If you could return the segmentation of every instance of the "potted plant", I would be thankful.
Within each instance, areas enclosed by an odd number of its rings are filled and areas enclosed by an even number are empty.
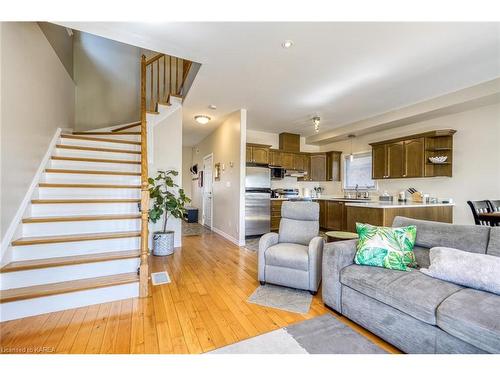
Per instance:
[[[174,182],[172,177],[178,176],[178,172],[174,170],[160,170],[155,178],[149,178],[149,193],[152,203],[152,207],[149,212],[149,218],[151,222],[156,223],[163,216],[163,231],[153,233],[153,255],[160,256],[169,255],[173,253],[174,249],[174,231],[166,230],[168,218],[171,216],[182,219],[186,211],[185,204],[191,201],[185,194],[183,189],[176,189],[180,187]]]

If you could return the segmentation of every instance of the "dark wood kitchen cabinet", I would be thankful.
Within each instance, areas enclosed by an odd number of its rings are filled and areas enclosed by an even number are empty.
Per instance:
[[[456,131],[452,129],[443,129],[385,141],[370,144],[372,147],[372,179],[407,178],[444,176],[452,177],[453,135]],[[433,156],[447,156],[446,162],[439,164],[432,163],[428,158]]]
[[[286,152],[281,152],[281,159],[282,163],[281,166],[286,169],[290,170],[294,169],[294,153]]]
[[[269,164],[270,152],[270,146],[265,145],[253,144],[246,144],[246,161],[252,163],[265,164]]]
[[[269,164],[272,166],[282,166],[282,162],[281,153],[280,151],[271,149],[270,152],[270,159]]]
[[[335,151],[331,151],[326,153],[326,181],[341,181],[341,152]]]
[[[345,224],[345,203],[340,201],[327,201],[327,213],[326,228],[330,230],[337,230],[341,231],[344,230]]]
[[[311,154],[310,159],[310,169],[311,181],[326,181],[326,165],[327,167],[326,158],[326,153],[319,153],[317,154]]]

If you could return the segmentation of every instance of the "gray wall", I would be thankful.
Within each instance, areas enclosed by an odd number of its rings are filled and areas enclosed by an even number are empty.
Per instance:
[[[73,37],[69,35],[66,28],[64,27],[47,22],[38,22],[38,25],[51,45],[58,57],[70,76],[73,78]]]
[[[138,121],[140,117],[140,65],[141,49],[136,47],[86,33],[74,32],[74,80],[76,84],[76,105],[75,128],[81,131]]]
[[[1,22],[0,43],[1,76],[0,105],[1,131],[0,135],[1,159],[1,213],[0,230],[2,239],[20,204],[58,127],[73,127],[75,91],[74,83],[50,44],[37,24],[33,22]]]

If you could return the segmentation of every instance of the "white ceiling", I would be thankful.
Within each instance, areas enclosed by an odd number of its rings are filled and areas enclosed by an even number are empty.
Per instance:
[[[314,133],[310,119],[315,115],[321,115],[321,132],[495,78],[500,76],[500,23],[217,23],[61,23],[70,27],[142,47],[190,59],[203,64],[185,101],[184,112],[184,145],[194,145],[221,123],[225,115],[240,108],[248,109],[248,129],[273,132],[290,131],[307,136]],[[194,115],[204,113],[214,120],[203,126],[193,122]],[[294,40],[294,47],[284,50],[280,44],[286,39]],[[217,111],[207,109],[210,104],[217,105]]]

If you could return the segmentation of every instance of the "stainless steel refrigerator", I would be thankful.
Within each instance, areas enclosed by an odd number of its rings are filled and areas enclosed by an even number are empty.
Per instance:
[[[270,169],[266,166],[246,166],[245,196],[245,236],[252,236],[261,235],[270,232],[270,209],[271,187]]]

